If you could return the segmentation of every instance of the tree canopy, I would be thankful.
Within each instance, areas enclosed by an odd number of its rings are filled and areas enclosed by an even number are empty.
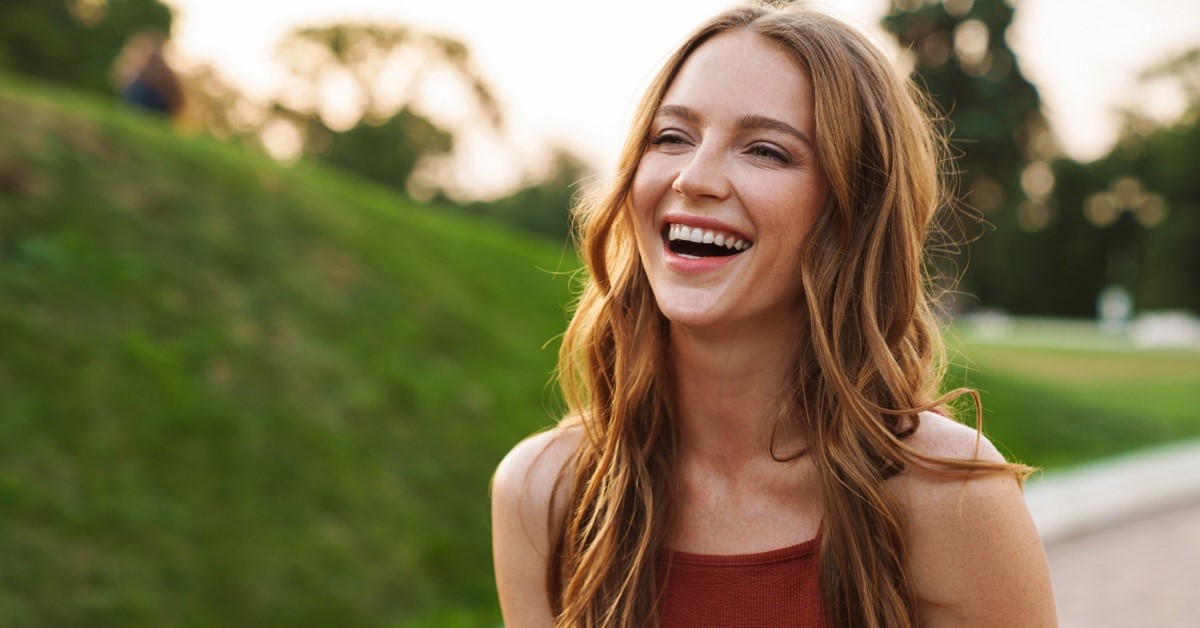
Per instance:
[[[962,289],[985,304],[1019,310],[1018,293],[1028,276],[1012,272],[1010,250],[1023,231],[1034,231],[1044,228],[1053,209],[1052,184],[1046,185],[1047,161],[1056,153],[1036,88],[1023,76],[1018,59],[1006,40],[1015,12],[1006,0],[894,0],[882,23],[910,53],[915,81],[924,87],[947,121],[954,154],[953,173],[968,212],[983,220],[981,228],[974,219],[950,224],[952,237],[966,245],[948,273],[960,275]]]

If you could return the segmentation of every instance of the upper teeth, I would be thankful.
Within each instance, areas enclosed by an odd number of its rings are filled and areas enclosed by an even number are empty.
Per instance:
[[[682,240],[697,243],[713,244],[735,250],[741,251],[750,247],[751,243],[741,238],[723,232],[695,227],[690,228],[684,225],[670,224],[668,232],[668,240]]]

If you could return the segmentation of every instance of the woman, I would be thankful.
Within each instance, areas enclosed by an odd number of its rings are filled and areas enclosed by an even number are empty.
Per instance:
[[[590,274],[561,348],[560,377],[572,414],[556,428],[520,443],[500,465],[493,484],[493,532],[497,583],[506,623],[514,627],[553,626],[1053,626],[1056,621],[1043,551],[1019,490],[1028,467],[1007,463],[978,432],[949,419],[945,402],[964,391],[938,396],[940,341],[924,290],[923,243],[940,199],[940,144],[910,85],[865,38],[831,18],[799,8],[752,7],[729,10],[700,27],[668,61],[641,102],[611,190],[581,207],[582,252]]]

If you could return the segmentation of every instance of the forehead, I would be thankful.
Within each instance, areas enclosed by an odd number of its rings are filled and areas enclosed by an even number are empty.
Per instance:
[[[715,118],[727,115],[740,116],[747,114],[771,117],[788,123],[813,136],[813,90],[808,74],[792,56],[777,42],[744,29],[720,34],[702,44],[687,58],[672,81],[663,99],[663,105],[683,105]]]

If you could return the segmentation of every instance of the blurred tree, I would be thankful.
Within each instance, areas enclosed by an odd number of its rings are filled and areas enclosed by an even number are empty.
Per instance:
[[[187,124],[207,132],[221,140],[245,139],[254,135],[266,114],[258,107],[253,106],[249,99],[236,87],[223,78],[212,65],[203,64],[191,67],[184,76],[184,87],[187,94],[188,109],[186,110]]]
[[[1145,71],[1140,78],[1145,82],[1160,80],[1166,80],[1176,84],[1181,90],[1188,103],[1188,109],[1184,116],[1200,114],[1200,48],[1193,48],[1153,66]]]
[[[1090,166],[1094,173],[1093,185],[1081,206],[1090,223],[1105,232],[1112,248],[1126,257],[1128,269],[1110,269],[1125,276],[1109,274],[1108,280],[1123,283],[1132,290],[1138,309],[1186,308],[1200,313],[1200,179],[1195,166],[1200,162],[1200,47],[1173,57],[1147,70],[1142,77],[1143,82],[1161,81],[1175,86],[1187,102],[1178,120],[1160,124],[1128,111],[1120,141],[1109,155]]]
[[[448,154],[453,147],[453,135],[406,107],[381,122],[369,119],[345,131],[331,132],[321,156],[325,160],[344,169],[352,171],[383,185],[401,188],[406,183],[422,158]]]
[[[977,297],[982,305],[1024,312],[1037,307],[1042,296],[1029,294],[1030,285],[1045,293],[1058,289],[1039,280],[1038,260],[1014,256],[1015,252],[1031,255],[1025,235],[1047,227],[1056,211],[1051,196],[1054,184],[1053,173],[1047,162],[1058,152],[1044,117],[1037,89],[1022,75],[1017,59],[1006,39],[1015,11],[1007,0],[893,0],[883,24],[911,54],[916,81],[924,86],[938,107],[948,118],[960,192],[969,206],[995,227],[981,234],[975,226],[947,225],[954,239],[968,242],[956,263],[963,290]]]
[[[1105,286],[1117,284],[1131,290],[1137,310],[1186,309],[1200,313],[1200,181],[1194,165],[1200,162],[1200,48],[1184,53],[1148,70],[1143,81],[1166,81],[1177,86],[1189,103],[1178,120],[1163,124],[1129,111],[1116,147],[1104,158],[1085,164],[1063,157],[1052,164],[1057,214],[1045,229],[1025,234],[1014,248],[1013,263],[1036,259],[1040,281],[1029,280],[1026,286],[1016,288],[1018,297],[1036,305],[1036,313],[1070,316],[1090,316],[1095,313],[1097,296]],[[1054,287],[1049,295],[1043,286]]]
[[[305,150],[341,167],[404,192],[423,159],[448,154],[454,147],[454,133],[418,112],[423,89],[433,77],[448,76],[464,88],[472,105],[491,130],[501,127],[503,117],[498,103],[475,67],[466,46],[458,40],[397,25],[365,23],[345,23],[298,29],[286,35],[277,52],[294,79],[293,88],[282,96],[274,111],[299,129],[305,143]],[[329,119],[351,118],[350,125],[330,124]],[[347,87],[352,92],[349,105],[346,101]]]
[[[356,91],[355,97],[359,102],[358,118],[379,120],[389,117],[404,106],[416,100],[425,80],[434,72],[445,71],[466,86],[476,105],[493,127],[502,125],[502,112],[489,87],[478,72],[465,44],[451,37],[428,33],[404,26],[373,23],[342,23],[297,29],[287,34],[278,47],[278,55],[291,73],[309,91],[304,96],[310,109],[322,113],[328,106],[321,91],[323,84],[340,77],[349,78]],[[407,71],[389,74],[386,83],[380,78],[397,66]]]
[[[26,74],[104,94],[113,94],[111,67],[130,35],[140,30],[156,29],[169,34],[173,16],[170,8],[157,0],[3,0],[0,4],[0,69]]]
[[[571,234],[570,208],[582,182],[590,176],[591,169],[582,159],[567,149],[559,148],[554,151],[550,172],[537,181],[518,190],[510,195],[493,201],[472,203],[463,208],[474,214],[491,217],[538,236],[557,241],[566,242]]]

